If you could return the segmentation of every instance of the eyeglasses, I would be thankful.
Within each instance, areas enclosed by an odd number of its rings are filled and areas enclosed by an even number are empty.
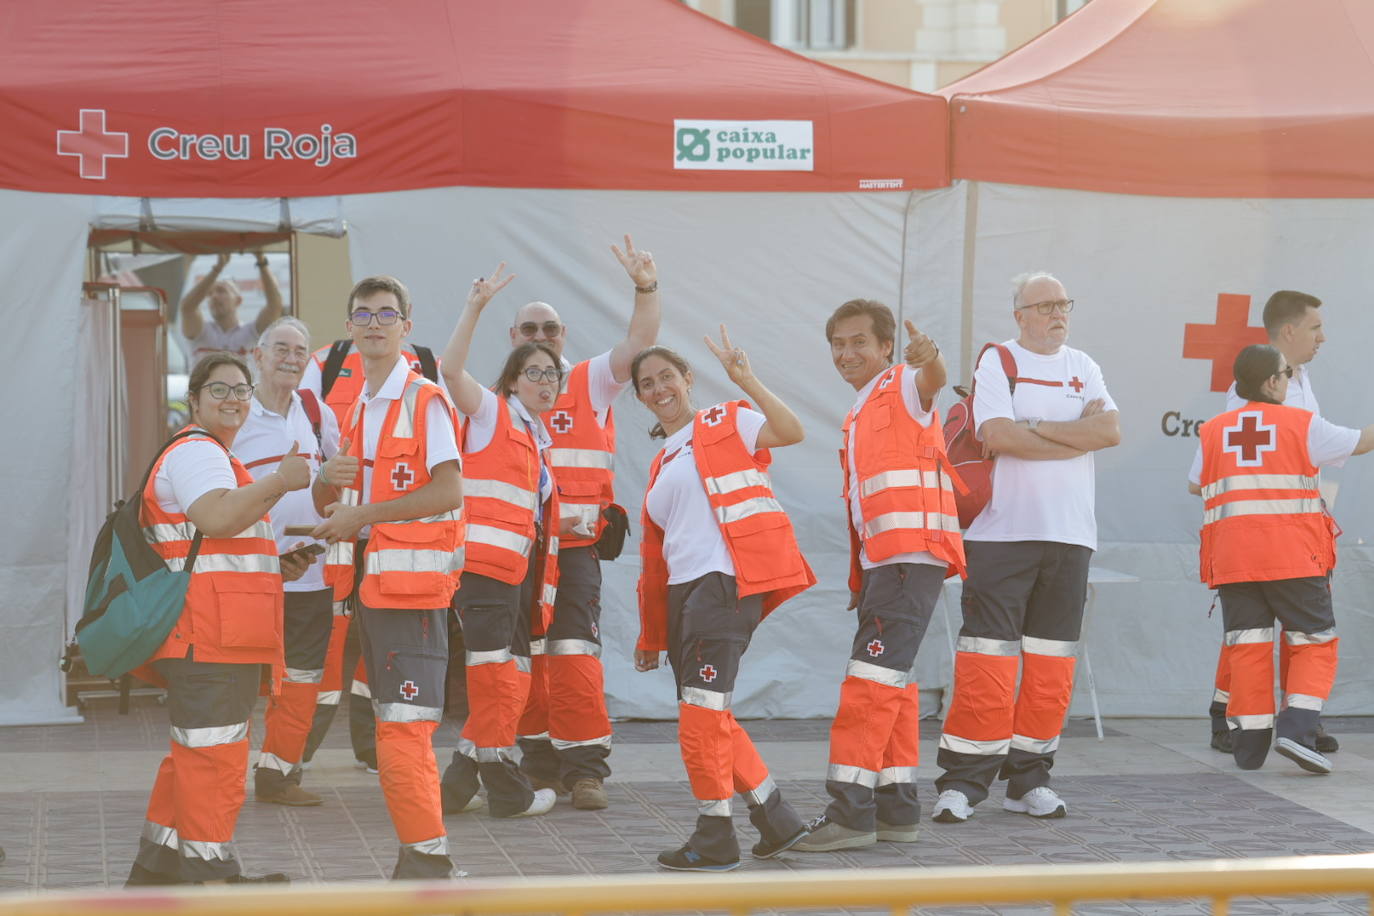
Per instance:
[[[240,401],[246,401],[250,399],[255,389],[254,385],[243,383],[232,386],[226,383],[217,381],[205,384],[199,390],[207,393],[215,400],[226,400],[232,392],[233,396]]]
[[[392,326],[405,316],[397,309],[384,308],[374,312],[370,310],[359,308],[350,313],[349,320],[354,324],[360,326],[370,325],[374,317],[380,326]]]
[[[533,338],[542,329],[544,336],[550,338],[558,336],[562,329],[561,323],[554,321],[546,321],[541,325],[535,322],[525,322],[519,325],[517,329],[521,335],[527,338]]]
[[[288,345],[279,343],[272,346],[271,351],[274,356],[280,359],[285,359],[289,357],[295,357],[298,359],[306,359],[309,355],[309,351],[304,347],[292,347]]]
[[[1291,379],[1294,373],[1294,367],[1288,366],[1276,373],[1274,377],[1282,376]]]
[[[1073,310],[1074,304],[1073,298],[1063,300],[1053,300],[1016,307],[1017,311],[1035,308],[1039,314],[1047,316],[1056,312],[1067,314]]]
[[[524,377],[530,381],[537,383],[541,381],[548,382],[555,382],[559,380],[561,372],[555,367],[550,367],[543,369],[531,366],[523,370]]]

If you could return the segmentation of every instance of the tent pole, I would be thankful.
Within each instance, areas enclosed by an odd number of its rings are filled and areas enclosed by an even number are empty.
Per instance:
[[[966,187],[961,304],[960,348],[961,364],[967,379],[971,380],[975,367],[971,364],[974,358],[973,327],[973,308],[978,210],[978,182],[968,180]]]
[[[909,224],[917,193],[914,190],[908,193],[908,199],[904,208],[899,265],[899,285],[897,301],[896,332],[893,355],[894,360],[902,348],[896,344],[901,344],[905,326],[904,321],[908,246],[907,248]]]

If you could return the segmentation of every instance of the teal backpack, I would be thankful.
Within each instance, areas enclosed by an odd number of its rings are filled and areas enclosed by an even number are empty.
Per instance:
[[[144,536],[140,518],[143,496],[152,473],[161,457],[176,441],[194,435],[209,436],[205,430],[195,429],[178,432],[165,444],[148,468],[137,491],[129,499],[119,501],[101,529],[93,546],[82,616],[75,629],[76,641],[89,672],[115,680],[148,660],[163,643],[182,613],[194,563],[201,546],[202,534],[197,530],[183,571],[172,571]],[[77,646],[69,644],[67,652],[68,663]]]

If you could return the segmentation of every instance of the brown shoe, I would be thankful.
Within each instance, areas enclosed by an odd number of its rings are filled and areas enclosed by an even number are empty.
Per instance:
[[[572,806],[577,809],[586,810],[598,810],[607,808],[609,803],[608,797],[600,779],[592,778],[583,778],[575,781],[571,787],[572,801]]]
[[[278,791],[271,794],[255,793],[255,801],[264,802],[296,807],[318,806],[322,804],[323,800],[321,796],[303,789],[299,786],[292,783],[287,783]]]

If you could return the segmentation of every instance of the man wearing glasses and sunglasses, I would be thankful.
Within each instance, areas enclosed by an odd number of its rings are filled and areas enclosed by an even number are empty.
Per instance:
[[[430,738],[442,718],[447,660],[447,609],[462,567],[462,485],[454,409],[444,389],[414,372],[402,355],[402,342],[411,330],[409,291],[397,278],[380,276],[362,279],[349,295],[346,327],[362,359],[365,384],[342,429],[339,453],[327,463],[312,488],[316,507],[325,518],[312,534],[328,542],[325,577],[337,602],[353,598],[376,720],[378,767],[385,800],[401,845],[392,878],[444,878],[454,873],[442,816],[439,776]],[[330,483],[338,478],[352,481],[341,488]]]
[[[1014,356],[1018,376],[1010,385],[997,352],[990,348],[976,368],[974,410],[979,437],[996,458],[991,499],[964,534],[968,573],[963,589],[963,621],[956,660],[953,695],[936,758],[945,772],[935,783],[940,792],[932,817],[940,823],[963,823],[988,793],[994,777],[1008,780],[1004,809],[1041,818],[1064,817],[1067,807],[1048,782],[1072,690],[1075,658],[1085,600],[1089,561],[1096,544],[1094,452],[1120,443],[1118,412],[1094,360],[1065,345],[1074,303],[1059,280],[1046,273],[1031,273],[1014,279],[1013,313],[1020,335],[1004,344]]]
[[[548,683],[547,704],[535,687],[520,726],[523,770],[535,787],[571,791],[573,807],[593,811],[609,804],[602,781],[610,775],[611,728],[605,705],[599,635],[601,572],[595,545],[608,524],[604,512],[613,500],[614,421],[610,405],[629,384],[631,361],[638,352],[656,343],[661,312],[656,265],[650,252],[636,248],[629,234],[624,236],[625,249],[610,246],[634,286],[634,304],[625,338],[605,353],[573,365],[562,355],[568,329],[552,305],[533,301],[518,309],[510,333],[512,348],[531,341],[550,346],[564,365],[564,387],[553,409],[542,416],[552,441],[550,461],[560,488],[559,579],[554,618],[545,639],[531,646],[534,684]]]

